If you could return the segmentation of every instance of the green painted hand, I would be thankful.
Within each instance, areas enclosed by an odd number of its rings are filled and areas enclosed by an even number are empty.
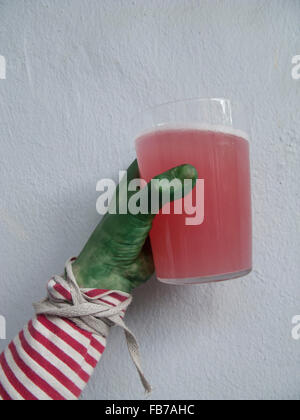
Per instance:
[[[83,288],[93,288],[123,291],[129,293],[135,288],[148,280],[154,272],[154,266],[150,242],[148,235],[151,229],[155,214],[121,214],[117,211],[117,214],[106,214],[101,221],[92,235],[78,258],[73,265],[73,270],[79,286]],[[198,176],[195,168],[190,165],[183,165],[172,169],[156,177],[157,180],[167,179],[168,181],[190,179],[192,180],[192,188],[194,187]],[[140,177],[137,161],[134,161],[128,170],[127,177],[127,182]],[[178,196],[178,192],[182,195],[190,191],[179,191],[171,189],[170,200],[174,201]],[[149,184],[148,188],[143,188],[142,193],[148,194],[149,204],[151,207],[151,190],[153,186]],[[159,187],[160,198],[159,207],[163,207],[163,185]],[[121,204],[118,197],[119,186],[116,193],[117,210]],[[128,202],[135,193],[128,193]]]

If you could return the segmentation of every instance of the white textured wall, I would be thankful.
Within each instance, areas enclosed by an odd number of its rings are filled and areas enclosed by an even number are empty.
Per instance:
[[[4,0],[0,0],[0,53],[7,59],[7,80],[0,80],[0,314],[7,316],[7,338],[12,338],[32,314],[31,302],[44,296],[45,283],[52,274],[61,272],[66,258],[78,253],[98,220],[95,208],[97,194],[95,188],[97,179],[117,175],[119,169],[125,169],[134,157],[133,140],[130,136],[130,119],[143,107],[179,98],[201,96],[223,96],[238,99],[247,105],[251,121],[254,212],[254,272],[246,278],[222,284],[191,287],[168,287],[153,280],[135,293],[135,301],[128,313],[128,322],[140,340],[146,370],[155,388],[152,398],[239,399],[300,399],[300,342],[291,339],[292,317],[300,313],[300,238],[299,197],[300,82],[291,78],[292,57],[300,53],[300,0]],[[107,351],[84,395],[85,399],[143,398],[143,393],[127,352],[121,331],[114,330]],[[9,341],[0,341],[1,351]]]

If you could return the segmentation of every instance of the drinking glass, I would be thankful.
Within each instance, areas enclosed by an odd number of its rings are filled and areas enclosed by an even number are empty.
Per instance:
[[[189,205],[185,206],[182,198],[183,214],[177,214],[172,205],[170,214],[164,214],[163,209],[156,217],[150,235],[157,277],[162,282],[172,284],[190,284],[222,281],[244,276],[252,270],[252,233],[249,140],[246,114],[240,105],[236,105],[227,99],[214,98],[212,99],[198,99],[179,101],[160,105],[141,113],[135,120],[136,149],[141,177],[148,182],[155,176],[181,164],[191,164],[197,169],[199,180],[196,187],[188,198]],[[195,210],[195,215],[191,217],[190,210]]]

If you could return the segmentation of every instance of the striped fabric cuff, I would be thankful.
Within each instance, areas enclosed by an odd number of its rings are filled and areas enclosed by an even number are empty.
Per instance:
[[[30,321],[0,356],[0,400],[74,400],[78,399],[90,378],[106,347],[106,339],[98,335],[97,336],[78,327],[72,321],[62,318],[39,315]],[[83,290],[87,296],[95,298],[111,306],[116,306],[128,298],[120,292],[112,293],[104,298],[100,297],[106,291],[98,289]],[[56,299],[71,300],[70,291],[50,279],[48,286],[48,290]]]

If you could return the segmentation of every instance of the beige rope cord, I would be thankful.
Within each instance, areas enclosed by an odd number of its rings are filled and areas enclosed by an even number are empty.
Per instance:
[[[141,361],[138,343],[134,335],[127,327],[122,318],[123,313],[132,302],[132,296],[124,292],[116,291],[107,291],[95,298],[88,297],[85,293],[86,289],[80,289],[76,281],[72,268],[72,258],[66,262],[66,278],[59,276],[54,276],[54,280],[70,291],[72,298],[72,302],[56,299],[52,294],[48,292],[48,297],[44,300],[33,305],[37,315],[42,315],[59,317],[69,319],[82,329],[97,335],[107,338],[111,326],[118,326],[124,330],[125,335],[130,355],[135,366],[138,372],[142,383],[147,393],[151,392],[151,386],[146,379],[141,366]],[[128,299],[113,307],[98,300],[114,293],[119,293]]]

